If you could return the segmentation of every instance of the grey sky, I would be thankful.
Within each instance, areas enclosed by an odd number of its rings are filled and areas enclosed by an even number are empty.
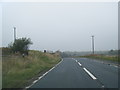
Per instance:
[[[10,42],[13,42],[13,27],[16,26],[17,28],[17,38],[24,37],[30,37],[33,42],[33,46],[32,44],[31,49],[44,50],[44,49],[56,51],[56,50],[67,51],[90,51],[91,49],[91,35],[95,35],[95,49],[98,50],[104,50],[117,49],[118,47],[118,9],[117,2],[111,3],[106,2],[100,3],[90,2],[92,3],[72,3],[66,2],[68,3],[63,2],[65,3],[5,3],[3,4],[2,13],[2,17],[3,23],[2,21],[3,26],[2,33],[3,40],[2,44],[3,46],[7,46]]]

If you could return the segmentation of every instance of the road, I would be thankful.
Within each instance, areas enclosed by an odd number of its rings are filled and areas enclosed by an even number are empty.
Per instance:
[[[85,58],[63,58],[63,60],[55,67],[41,77],[33,83],[34,84],[29,87],[32,88],[118,88],[118,67],[112,66],[113,65],[103,64],[103,63],[96,60],[93,60]]]

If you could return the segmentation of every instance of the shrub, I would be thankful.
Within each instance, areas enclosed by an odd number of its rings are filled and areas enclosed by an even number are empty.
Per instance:
[[[30,38],[26,39],[28,38],[18,38],[20,39],[16,39],[14,42],[14,43],[9,44],[8,46],[12,51],[14,53],[18,53],[18,52],[22,54],[24,53],[24,54],[28,55],[29,45],[32,44],[32,43]]]

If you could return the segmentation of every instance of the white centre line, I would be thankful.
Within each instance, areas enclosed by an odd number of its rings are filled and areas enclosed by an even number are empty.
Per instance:
[[[82,66],[82,64],[78,62],[79,65]]]
[[[91,75],[92,79],[96,80],[97,78],[92,74],[85,68],[83,68],[89,75],[90,77]]]

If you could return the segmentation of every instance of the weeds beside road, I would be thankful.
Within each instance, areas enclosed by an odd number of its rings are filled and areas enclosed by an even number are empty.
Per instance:
[[[91,55],[79,56],[82,57],[89,58],[101,60],[105,61],[109,61],[114,62],[119,64],[120,62],[120,57],[117,56],[119,55],[114,56],[110,55],[104,55],[96,54],[92,55],[91,53]]]
[[[49,70],[51,68],[60,61],[60,57],[59,54],[55,53],[56,54],[42,53],[44,52],[35,51],[31,50],[30,52],[29,50],[29,56],[25,56],[24,58],[20,55],[15,55],[13,54],[9,56],[3,56],[2,59],[2,77],[3,75],[2,80],[2,88],[24,88],[31,79],[42,72],[45,71]]]

